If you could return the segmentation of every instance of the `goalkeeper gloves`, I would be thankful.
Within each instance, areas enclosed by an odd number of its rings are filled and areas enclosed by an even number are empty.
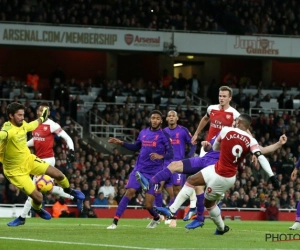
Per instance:
[[[48,107],[44,107],[42,113],[43,114],[39,117],[43,124],[47,119],[48,117]]]
[[[274,175],[269,178],[273,186],[276,190],[279,190],[280,188],[280,184],[276,177]]]
[[[74,150],[69,150],[68,159],[69,162],[74,162],[75,160],[75,154]]]

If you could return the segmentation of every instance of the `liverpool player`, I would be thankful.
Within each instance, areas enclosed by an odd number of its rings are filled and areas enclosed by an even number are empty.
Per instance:
[[[126,208],[129,202],[135,195],[137,190],[141,188],[141,184],[137,181],[140,171],[146,178],[150,179],[155,174],[163,168],[164,160],[173,159],[173,149],[171,143],[170,136],[165,131],[161,129],[162,120],[162,116],[161,112],[157,110],[153,110],[150,114],[149,120],[150,124],[150,127],[142,130],[139,134],[137,139],[134,144],[127,143],[116,138],[111,138],[107,141],[121,146],[133,151],[140,151],[134,169],[130,174],[125,193],[119,204],[112,223],[107,229],[116,229],[119,220]],[[153,217],[153,218],[147,226],[146,228],[155,228],[160,222],[161,217],[153,208],[153,206],[155,195],[158,190],[158,185],[155,185],[148,189],[145,196],[145,207]]]
[[[52,166],[55,166],[55,160],[53,148],[55,135],[59,136],[65,140],[67,144],[69,149],[69,153],[68,157],[71,162],[75,161],[74,149],[74,145],[72,140],[68,134],[63,130],[59,124],[48,118],[44,123],[41,124],[32,132],[33,138],[27,142],[27,146],[35,148],[35,153],[38,157],[46,162]],[[10,226],[17,226],[25,224],[25,219],[31,208],[31,198],[29,197],[24,205],[23,210],[20,216],[6,225]],[[52,194],[57,195],[64,198],[68,198],[76,201],[79,210],[80,212],[82,208],[82,204],[83,200],[79,199],[74,199],[74,196],[64,192],[63,188],[58,186],[54,186],[51,192]],[[37,116],[40,117],[45,107],[49,108],[49,104],[46,102],[42,102],[38,105],[37,112]],[[74,191],[79,192],[83,195],[80,191],[76,190]],[[32,180],[35,181],[35,176]]]

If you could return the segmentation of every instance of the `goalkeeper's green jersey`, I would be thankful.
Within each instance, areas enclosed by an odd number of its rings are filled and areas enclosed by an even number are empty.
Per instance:
[[[28,157],[31,153],[27,145],[27,132],[32,131],[38,127],[39,123],[37,120],[28,123],[24,120],[22,126],[19,127],[15,126],[10,122],[5,122],[0,132],[0,160],[3,164],[5,172],[11,174],[17,175],[23,173],[19,173],[22,166],[26,166],[26,162]]]

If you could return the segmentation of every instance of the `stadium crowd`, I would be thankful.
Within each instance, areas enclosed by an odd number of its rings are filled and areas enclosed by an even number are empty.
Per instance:
[[[223,201],[223,207],[267,208],[272,200],[276,200],[276,206],[280,208],[295,208],[300,199],[300,177],[295,183],[290,181],[290,175],[294,167],[295,161],[300,157],[300,115],[299,110],[295,110],[291,113],[287,112],[280,113],[276,110],[267,115],[261,111],[257,117],[253,117],[253,125],[250,131],[262,146],[266,146],[276,142],[281,134],[287,134],[288,142],[283,147],[272,154],[267,156],[272,168],[281,184],[281,192],[273,191],[272,184],[268,183],[268,177],[259,164],[255,166],[251,161],[250,156],[240,165],[235,185],[227,192]],[[85,208],[82,216],[87,217],[95,216],[92,211],[90,205],[99,205],[108,206],[117,205],[125,191],[125,185],[137,159],[137,155],[123,155],[119,153],[119,148],[115,148],[111,154],[107,155],[97,151],[82,139],[74,129],[71,114],[74,100],[59,97],[54,100],[50,110],[50,117],[61,125],[74,141],[76,162],[68,162],[67,156],[68,150],[65,141],[57,137],[54,144],[56,161],[56,167],[66,175],[70,181],[71,187],[79,189],[86,195]],[[101,102],[102,98],[109,98],[100,93],[107,93],[107,89],[112,92],[111,99],[105,99],[110,102],[104,110],[99,110],[96,103],[90,113],[96,113],[110,124],[120,124],[139,131],[149,125],[147,117],[151,111],[147,106],[140,108],[139,103],[135,103],[135,108],[128,108],[128,101],[121,105],[114,105],[113,100],[116,91],[129,92],[133,95],[138,92],[131,84],[123,85],[121,81],[112,84],[103,80],[103,88],[96,99]],[[203,115],[196,109],[192,109],[190,104],[177,105],[176,110],[180,118],[178,123],[187,127],[193,135]],[[8,183],[3,174],[3,170],[0,167],[0,203],[24,203],[27,197],[12,185]],[[27,122],[36,119],[35,109],[27,98],[24,103],[27,108],[25,114]],[[2,100],[0,110],[0,127],[6,119],[5,111],[8,101]],[[140,192],[130,201],[130,205],[143,205],[144,199]],[[170,109],[170,105],[165,103],[157,103],[155,109],[159,110],[165,115]],[[94,84],[78,84],[74,81],[73,87],[85,91]],[[59,198],[48,194],[45,198],[45,204],[54,204]],[[199,135],[199,142],[205,139],[207,130]],[[163,204],[168,204],[168,196],[163,194],[164,200]],[[218,96],[218,86],[215,86],[215,95]],[[67,204],[72,204],[72,200],[66,200]],[[62,86],[57,84],[54,91]],[[173,92],[177,90],[176,84]],[[161,92],[166,88],[162,86]],[[169,83],[174,85],[174,80]],[[13,101],[19,101],[17,97]]]
[[[31,23],[31,22],[46,23],[57,25],[105,26],[114,27],[135,28],[142,28],[152,30],[170,29],[201,32],[222,32],[239,35],[264,34],[291,36],[299,36],[299,23],[300,17],[299,4],[296,0],[284,1],[266,0],[262,1],[232,0],[228,1],[220,0],[202,0],[198,1],[192,0],[179,1],[181,0],[165,1],[154,0],[124,1],[117,0],[115,1],[84,0],[70,1],[66,0],[57,2],[52,0],[22,1],[0,1],[0,21],[7,21]]]

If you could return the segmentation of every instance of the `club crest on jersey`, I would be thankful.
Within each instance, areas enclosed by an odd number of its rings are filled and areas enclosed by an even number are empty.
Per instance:
[[[46,126],[44,126],[43,129],[45,131],[47,131],[48,127]]]
[[[231,119],[231,115],[229,114],[227,114],[226,117],[226,119],[229,119],[227,120]]]

